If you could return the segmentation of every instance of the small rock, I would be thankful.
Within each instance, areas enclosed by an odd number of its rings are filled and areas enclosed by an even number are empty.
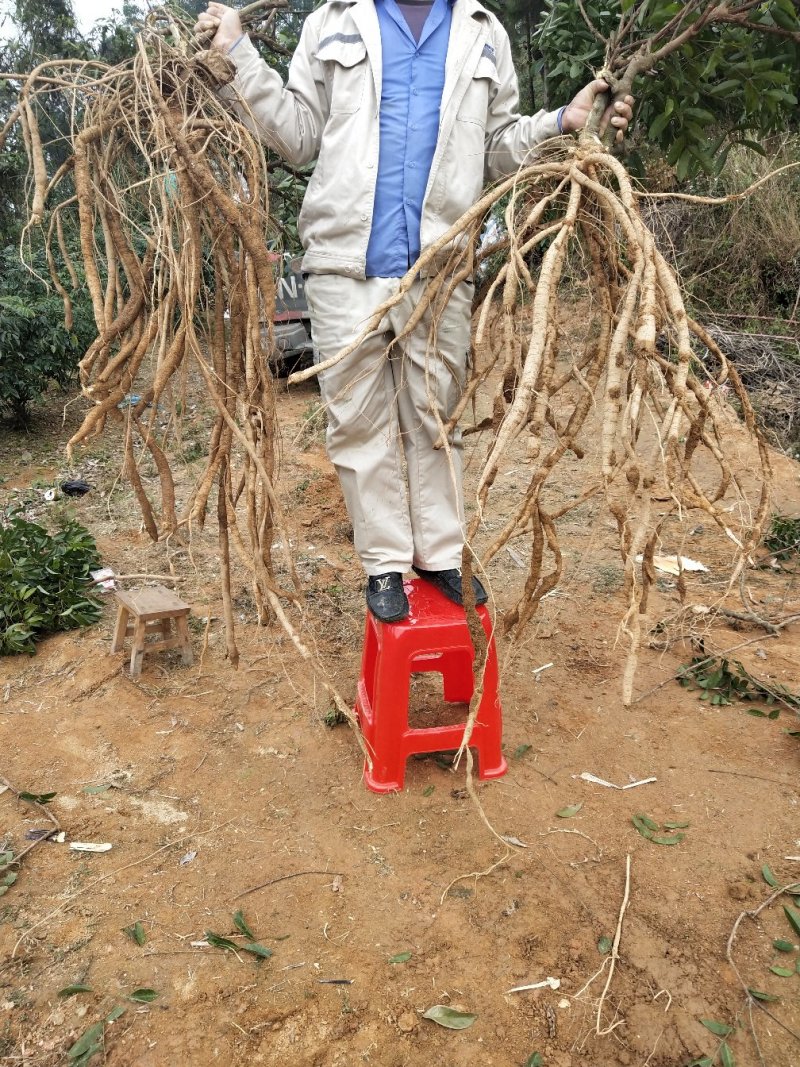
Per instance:
[[[403,1012],[397,1020],[397,1025],[399,1030],[404,1033],[411,1033],[418,1027],[418,1018],[411,1012]]]
[[[33,459],[32,453],[28,451],[23,451],[20,456],[20,462],[24,464],[30,464]]]

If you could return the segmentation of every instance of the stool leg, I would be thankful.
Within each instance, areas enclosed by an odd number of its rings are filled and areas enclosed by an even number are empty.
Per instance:
[[[407,753],[403,739],[403,735],[408,726],[409,672],[407,663],[398,669],[397,662],[391,663],[391,657],[385,657],[377,664],[373,711],[374,716],[369,737],[369,746],[373,762],[372,771],[365,765],[364,782],[371,791],[381,793],[401,791],[404,785]]]
[[[184,665],[191,665],[193,662],[193,656],[188,625],[188,619],[186,615],[182,615],[175,618],[176,629],[181,641],[181,645],[182,661]]]
[[[133,635],[133,645],[131,654],[130,671],[130,677],[134,679],[138,678],[141,673],[142,663],[145,647],[146,623],[137,617]]]
[[[117,617],[112,641],[111,652],[118,652],[122,650],[127,630],[128,618],[128,612],[126,608],[120,604]]]

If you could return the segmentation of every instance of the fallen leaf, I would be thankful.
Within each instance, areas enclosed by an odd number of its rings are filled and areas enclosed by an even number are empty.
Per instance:
[[[43,805],[48,803],[58,794],[55,792],[51,792],[39,794],[36,794],[28,792],[19,792],[19,798],[27,801]]]
[[[143,946],[147,940],[147,936],[141,921],[137,921],[130,926],[123,928],[122,931],[138,945]]]
[[[239,910],[233,914],[233,923],[239,931],[252,941],[255,941],[255,936],[248,926],[244,918],[242,910]]]
[[[733,1027],[713,1020],[705,1019],[701,1019],[700,1022],[704,1027],[717,1036],[725,1037],[733,1032]]]
[[[409,950],[405,952],[402,952],[391,957],[388,961],[389,964],[400,964],[408,962],[412,958],[412,954]]]
[[[556,812],[556,816],[560,818],[570,818],[577,814],[583,806],[582,801],[575,804],[564,808]]]
[[[447,1029],[465,1029],[472,1025],[478,1017],[477,1015],[459,1011],[444,1005],[434,1005],[423,1014],[423,1018],[430,1020]]]
[[[159,993],[151,988],[142,988],[134,990],[134,991],[126,998],[134,1002],[141,1003],[150,1003],[159,997]]]

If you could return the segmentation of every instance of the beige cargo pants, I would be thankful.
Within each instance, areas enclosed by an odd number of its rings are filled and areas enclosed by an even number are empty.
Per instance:
[[[436,311],[432,333],[430,309],[409,336],[397,340],[422,294],[425,282],[418,280],[372,334],[348,357],[319,376],[328,421],[327,451],[337,470],[354,532],[354,543],[367,575],[409,571],[412,563],[430,571],[460,567],[464,533],[460,434],[456,430],[450,450],[433,448],[440,431],[434,411],[446,422],[463,390],[470,339],[472,283],[460,283],[445,307]],[[399,290],[399,279],[352,279],[336,275],[312,275],[307,278],[306,289],[317,362],[332,357],[361,333],[375,309]]]

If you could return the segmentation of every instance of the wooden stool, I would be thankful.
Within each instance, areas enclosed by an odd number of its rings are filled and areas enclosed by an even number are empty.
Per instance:
[[[162,586],[128,591],[114,590],[119,606],[112,646],[112,653],[122,650],[126,636],[133,635],[130,669],[130,678],[139,678],[144,653],[178,647],[182,649],[182,662],[187,665],[193,662],[188,626],[188,618],[191,608],[171,591]],[[160,639],[146,643],[146,635],[160,633]],[[174,618],[176,632],[172,633],[171,622]],[[129,623],[129,616],[133,616],[134,621]]]

